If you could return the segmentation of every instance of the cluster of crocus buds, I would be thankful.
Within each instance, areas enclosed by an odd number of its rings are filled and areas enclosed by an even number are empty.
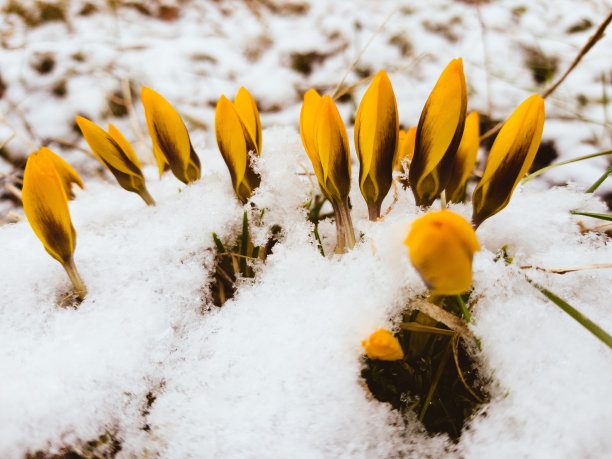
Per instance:
[[[467,291],[472,283],[472,262],[474,253],[480,250],[479,243],[471,224],[461,216],[448,210],[443,210],[428,213],[416,219],[412,224],[407,237],[404,242],[409,249],[409,255],[413,265],[423,280],[434,295],[456,295]]]
[[[261,180],[260,176],[254,169],[253,162],[255,157],[260,156],[262,144],[262,129],[257,107],[252,95],[242,86],[238,92],[233,103],[226,97],[222,95],[217,103],[215,115],[215,129],[217,144],[230,173],[234,189],[238,198],[244,203],[251,197],[253,190],[259,186]]]
[[[352,248],[355,244],[355,236],[349,209],[348,198],[351,182],[351,163],[347,132],[336,106],[331,97],[327,95],[321,97],[313,88],[305,93],[300,116],[300,131],[303,144],[307,154],[311,161],[323,195],[328,198],[333,208],[336,218],[337,240],[335,253],[343,253],[348,248]]]
[[[370,335],[367,339],[362,341],[362,345],[368,358],[374,360],[396,361],[404,359],[404,354],[401,346],[397,338],[388,330],[384,329],[380,329]]]
[[[71,186],[74,183],[83,188],[83,183],[74,169],[62,159],[46,147],[43,147],[36,152],[29,154],[24,173],[22,195],[23,206],[25,214],[34,232],[42,243],[46,251],[64,267],[72,283],[79,298],[83,299],[87,291],[83,282],[76,269],[73,256],[76,243],[76,232],[72,224],[67,201],[73,197]]]

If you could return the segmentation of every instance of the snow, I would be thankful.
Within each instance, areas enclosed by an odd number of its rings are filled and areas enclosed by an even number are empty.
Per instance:
[[[447,60],[463,55],[469,90],[469,109],[485,112],[490,99],[494,116],[505,118],[528,95],[539,90],[524,65],[520,45],[531,44],[558,57],[562,72],[595,28],[571,35],[564,31],[584,16],[597,24],[611,8],[608,1],[591,1],[530,2],[522,15],[511,11],[524,3],[507,0],[479,5],[486,32],[489,63],[484,64],[482,35],[476,7],[467,3],[437,0],[429,2],[309,2],[307,14],[276,14],[258,2],[178,2],[180,19],[170,23],[121,6],[114,15],[105,2],[94,2],[100,11],[87,17],[76,15],[85,2],[70,2],[70,26],[58,22],[27,29],[15,15],[3,16],[2,76],[8,85],[0,109],[22,133],[31,125],[35,145],[52,136],[86,146],[72,128],[74,115],[81,112],[101,125],[111,120],[145,153],[127,119],[110,116],[107,94],[120,90],[122,78],[158,89],[188,120],[192,142],[202,162],[202,179],[186,186],[167,173],[159,181],[155,166],[144,167],[147,185],[158,206],[147,208],[138,196],[123,190],[83,151],[50,145],[82,172],[86,186],[69,205],[77,233],[76,264],[89,292],[77,309],[61,306],[71,287],[60,265],[49,257],[25,221],[0,226],[0,292],[0,456],[9,458],[82,445],[109,430],[121,443],[120,457],[392,457],[605,457],[611,453],[612,352],[525,281],[525,275],[559,295],[607,331],[612,331],[608,270],[588,270],[560,275],[536,270],[611,262],[612,246],[604,234],[580,231],[579,221],[591,228],[597,223],[568,211],[608,212],[598,197],[583,192],[608,167],[606,157],[559,168],[518,188],[509,206],[476,231],[483,250],[475,255],[472,330],[482,343],[481,366],[491,381],[491,401],[478,412],[455,445],[445,435],[429,436],[413,415],[404,417],[371,397],[362,378],[362,340],[379,328],[395,329],[406,304],[427,290],[409,261],[403,242],[410,222],[421,214],[409,190],[399,190],[399,199],[382,222],[371,223],[357,184],[358,164],[353,162],[352,216],[359,242],[354,250],[341,257],[332,255],[336,230],[328,219],[318,226],[327,258],[320,255],[304,207],[314,190],[299,163],[310,169],[297,129],[302,93],[312,85],[331,92],[359,51],[394,7],[398,9],[362,56],[358,69],[407,69],[391,75],[403,125],[416,125],[423,104]],[[212,305],[209,286],[214,270],[213,231],[227,242],[241,229],[243,207],[233,194],[228,172],[214,142],[214,104],[222,93],[231,98],[242,84],[250,90],[262,109],[263,151],[258,165],[263,182],[246,208],[253,219],[265,209],[262,226],[250,224],[255,242],[265,243],[271,225],[281,225],[281,238],[266,262],[257,266],[255,279],[240,279],[236,296],[219,309]],[[544,140],[555,140],[560,160],[611,148],[601,104],[601,71],[609,71],[609,37],[604,37],[548,102]],[[333,53],[306,76],[291,70],[292,52]],[[40,76],[28,66],[36,52],[53,52],[57,64],[50,74]],[[361,85],[340,109],[352,139],[351,118],[366,87]],[[67,78],[67,97],[53,97],[48,90],[60,78]],[[389,39],[403,35],[414,48],[406,57]],[[503,245],[514,258],[510,266],[494,258]],[[25,155],[31,148],[13,139],[10,152]],[[453,204],[450,209],[470,218],[471,204]],[[441,23],[456,41],[430,30]],[[134,110],[143,130],[144,115],[137,99]],[[575,101],[579,92],[592,101],[584,108]],[[358,82],[360,75],[351,71],[346,84]],[[577,112],[588,121],[562,116]],[[13,170],[1,160],[1,172]]]

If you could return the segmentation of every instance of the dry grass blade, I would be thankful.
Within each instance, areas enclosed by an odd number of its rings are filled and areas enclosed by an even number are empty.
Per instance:
[[[466,325],[464,321],[451,313],[428,301],[423,299],[419,299],[410,304],[412,307],[427,315],[433,319],[443,324],[463,337],[468,337],[475,341],[475,339],[473,335]]]
[[[565,268],[544,268],[535,266],[528,265],[519,267],[522,269],[534,269],[550,273],[559,274],[564,274],[579,271],[593,269],[608,269],[612,268],[612,263],[604,263],[602,264],[593,264],[583,265],[575,267]]]
[[[464,378],[463,373],[461,369],[458,357],[458,346],[460,337],[457,335],[452,338],[452,348],[455,365],[460,379],[462,383],[465,388],[474,398],[476,400],[480,403],[484,403],[484,400],[473,391],[469,386]]]
[[[429,333],[448,336],[454,336],[458,334],[455,331],[443,329],[437,327],[424,325],[416,322],[403,322],[400,324],[400,328],[413,332]]]

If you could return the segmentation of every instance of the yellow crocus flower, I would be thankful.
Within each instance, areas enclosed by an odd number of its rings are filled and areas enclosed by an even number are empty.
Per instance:
[[[234,104],[222,94],[217,104],[215,115],[215,128],[217,144],[221,153],[230,172],[233,186],[238,197],[244,204],[249,199],[254,189],[259,186],[261,178],[253,169],[252,160],[252,155],[259,156],[261,149],[261,125],[258,111],[254,100],[250,94],[245,88],[241,87],[236,96]]]
[[[72,224],[68,207],[68,199],[61,176],[66,171],[58,172],[55,166],[57,164],[44,149],[30,154],[25,167],[23,182],[22,197],[24,212],[34,232],[41,242],[48,253],[62,264],[70,278],[79,297],[84,298],[86,289],[74,265],[73,254],[76,243],[76,232]]]
[[[417,205],[430,206],[438,195],[444,190],[450,177],[450,169],[462,136],[465,122],[467,106],[467,91],[462,61],[460,57],[451,61],[442,73],[431,93],[422,111],[417,129],[414,155],[410,166],[409,175],[410,186],[414,194]]]
[[[155,91],[147,87],[141,87],[141,97],[144,108],[149,133],[152,140],[154,153],[161,176],[167,165],[178,179],[187,184],[200,178],[200,161],[192,146],[187,129],[180,116],[168,101]]]
[[[389,361],[403,360],[404,354],[398,339],[388,330],[384,329],[380,329],[370,335],[367,339],[362,341],[362,345],[368,358]]]
[[[480,246],[472,226],[463,217],[448,210],[443,210],[428,213],[416,219],[412,224],[408,235],[404,242],[409,249],[409,255],[413,265],[434,295],[453,295],[462,293],[470,288],[472,281],[472,261],[474,252],[479,251]]]
[[[145,180],[141,170],[141,165],[131,145],[116,127],[110,123],[108,133],[85,117],[77,116],[76,121],[85,139],[96,157],[114,176],[122,188],[138,194],[149,205],[154,205],[155,203],[145,186]]]
[[[463,135],[452,166],[452,170],[450,179],[446,188],[446,195],[449,202],[461,202],[464,198],[466,185],[469,177],[473,170],[475,165],[480,144],[479,137],[480,137],[479,118],[478,112],[472,112],[467,116]]]
[[[483,221],[503,209],[509,202],[513,192],[519,182],[531,167],[541,141],[545,116],[544,99],[535,93],[523,102],[519,106],[504,124],[497,136],[489,154],[486,166],[481,180],[473,193],[473,213],[472,220],[475,227],[479,226]]]
[[[354,133],[355,148],[360,162],[359,182],[361,191],[368,206],[370,220],[375,222],[380,216],[380,210],[382,203],[390,188],[392,182],[393,164],[397,149],[399,124],[397,105],[395,95],[390,81],[385,71],[381,70],[377,74],[363,96],[356,115]]]
[[[300,116],[300,131],[304,147],[311,161],[322,192],[330,201],[335,212],[338,240],[336,248],[336,253],[343,253],[347,245],[351,249],[355,244],[355,238],[348,203],[348,196],[350,189],[351,165],[347,132],[336,106],[331,97],[327,95],[322,97],[312,88],[305,94]]]

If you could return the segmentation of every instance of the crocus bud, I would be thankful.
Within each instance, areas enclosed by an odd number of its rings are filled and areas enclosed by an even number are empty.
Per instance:
[[[305,94],[300,116],[300,131],[304,148],[311,161],[322,192],[331,202],[336,218],[336,225],[338,240],[336,247],[336,253],[344,253],[346,245],[351,249],[355,244],[355,238],[348,203],[348,194],[350,190],[351,164],[347,132],[336,106],[330,96],[321,96],[312,88]]]
[[[85,117],[77,116],[76,121],[85,139],[96,157],[114,176],[121,187],[128,191],[136,193],[149,205],[154,205],[155,203],[145,186],[145,180],[141,170],[141,165],[132,147],[119,130],[110,123],[108,133]]]
[[[385,329],[380,329],[370,335],[367,339],[362,341],[362,345],[368,358],[389,361],[403,360],[404,356],[403,351],[397,338],[395,338],[391,332]]]
[[[35,153],[39,157],[44,157],[50,160],[53,164],[53,166],[57,172],[68,200],[74,199],[74,194],[72,190],[72,183],[77,184],[82,190],[84,187],[83,183],[77,172],[64,160],[48,148],[46,147],[42,147]]]
[[[422,112],[417,129],[414,156],[411,163],[409,173],[410,186],[414,194],[417,205],[430,206],[438,195],[444,190],[448,182],[453,161],[462,136],[465,122],[467,106],[467,90],[461,57],[451,61],[442,73],[427,101]]]
[[[417,127],[413,126],[406,131],[400,129],[398,139],[398,147],[394,161],[394,171],[403,172],[403,164],[409,165],[412,160],[414,154],[415,142]]]
[[[385,71],[381,70],[374,78],[362,99],[356,115],[354,133],[355,147],[360,163],[359,181],[362,194],[368,206],[370,220],[375,221],[380,215],[380,210],[382,203],[390,188],[392,182],[393,162],[397,149],[399,124],[396,98],[390,81]]]
[[[150,88],[142,87],[141,92],[141,97],[145,112],[149,133],[152,140],[154,155],[161,175],[167,165],[178,179],[185,183],[190,183],[200,178],[200,161],[192,146],[188,132],[180,116],[170,103],[159,94]]]
[[[475,165],[480,144],[479,138],[480,134],[478,112],[473,112],[468,115],[466,119],[464,132],[452,166],[451,176],[446,189],[446,193],[447,199],[451,202],[461,202],[464,198],[467,181]]]
[[[217,104],[215,116],[215,128],[217,143],[220,151],[230,172],[233,186],[238,198],[244,203],[249,199],[253,191],[260,183],[260,176],[253,170],[253,155],[259,156],[261,148],[261,126],[259,116],[255,102],[252,97],[245,88],[241,87],[233,103],[222,94]]]
[[[472,220],[475,227],[479,226],[483,221],[501,210],[509,203],[512,193],[522,178],[531,167],[541,140],[545,114],[544,99],[535,93],[519,106],[505,123],[498,134],[489,154],[486,166],[481,180],[473,193],[473,213]]]
[[[76,241],[76,232],[72,224],[68,207],[68,201],[65,186],[60,178],[66,171],[59,173],[55,166],[57,163],[49,157],[48,150],[39,151],[29,155],[24,172],[22,195],[23,206],[25,214],[34,232],[50,255],[61,263],[67,272],[79,296],[84,297],[86,290],[75,268],[73,258]]]
[[[428,213],[416,219],[412,224],[408,235],[404,243],[408,246],[411,262],[433,294],[438,295],[453,295],[462,293],[470,288],[472,281],[472,261],[474,252],[479,251],[480,247],[474,231],[469,222],[459,215],[447,210],[442,210]]]

